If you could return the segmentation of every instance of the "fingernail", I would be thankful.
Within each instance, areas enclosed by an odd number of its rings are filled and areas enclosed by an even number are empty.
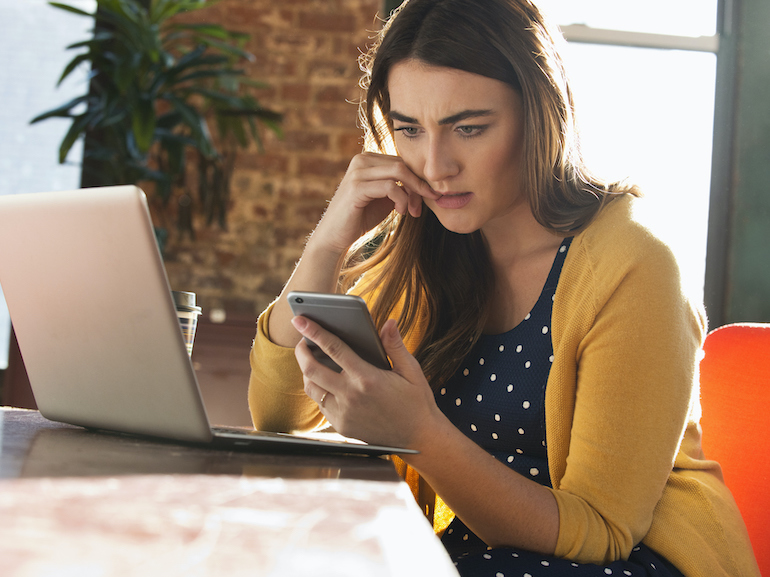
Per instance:
[[[291,322],[295,329],[301,332],[306,329],[307,325],[307,321],[304,317],[300,316],[296,316],[291,319]]]

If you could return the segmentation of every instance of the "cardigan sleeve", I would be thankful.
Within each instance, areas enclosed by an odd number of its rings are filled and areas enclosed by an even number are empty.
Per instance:
[[[556,555],[580,562],[605,563],[628,557],[632,548],[646,536],[675,460],[691,406],[698,351],[706,327],[681,290],[678,267],[669,249],[650,235],[634,229],[629,236],[608,241],[607,235],[588,235],[575,245],[573,258],[580,266],[565,267],[560,284],[566,287],[554,306],[554,322],[561,334],[549,386],[559,390],[572,390],[572,394],[550,397],[550,410],[564,417],[548,430],[549,451],[567,456],[555,470],[554,494],[559,508],[560,524]]]
[[[248,393],[248,401],[253,423],[257,430],[282,432],[307,431],[322,428],[327,422],[321,413],[317,404],[305,394],[302,375],[294,355],[294,348],[279,346],[270,340],[268,332],[268,321],[274,302],[259,316],[256,335],[250,355],[251,372]]]

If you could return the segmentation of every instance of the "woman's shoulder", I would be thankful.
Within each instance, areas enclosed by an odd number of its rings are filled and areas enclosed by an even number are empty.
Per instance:
[[[560,284],[562,294],[578,298],[594,298],[597,305],[604,301],[624,282],[632,281],[639,290],[669,293],[681,292],[681,278],[679,265],[673,251],[638,215],[636,205],[644,200],[625,195],[608,203],[590,225],[573,239],[561,276],[566,282]]]
[[[637,208],[646,199],[625,195],[608,203],[586,229],[576,236],[573,242],[575,252],[579,253],[595,267],[607,267],[620,270],[647,262],[655,262],[659,266],[676,266],[676,261],[673,252],[666,242],[659,237]]]
[[[674,252],[646,222],[637,204],[645,200],[622,196],[608,204],[591,224],[573,239],[562,270],[557,292],[554,316],[569,316],[581,310],[590,317],[606,307],[610,301],[616,303],[626,317],[631,318],[633,308],[644,318],[652,309],[664,315],[679,315],[679,319],[697,320],[692,326],[705,326],[705,317],[701,306],[702,299],[683,278]]]

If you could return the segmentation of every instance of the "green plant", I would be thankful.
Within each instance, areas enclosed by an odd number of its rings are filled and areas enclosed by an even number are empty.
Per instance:
[[[189,206],[194,200],[186,189],[187,163],[191,157],[198,162],[198,206],[210,223],[216,219],[224,228],[233,156],[238,147],[247,147],[253,141],[261,148],[259,123],[280,135],[281,115],[260,105],[252,92],[265,85],[247,78],[240,66],[254,57],[243,49],[250,35],[229,31],[216,24],[192,24],[183,22],[177,15],[210,6],[219,0],[97,0],[97,10],[93,14],[62,3],[48,2],[55,8],[94,19],[92,38],[70,45],[68,49],[81,50],[64,69],[59,84],[78,67],[91,64],[89,92],[32,119],[32,124],[52,117],[72,118],[72,123],[60,145],[59,162],[64,163],[75,141],[89,134],[84,151],[84,171],[92,170],[89,181],[101,184],[135,184],[151,182],[162,209],[178,210],[171,199],[181,200],[178,222],[183,229],[193,232]]]

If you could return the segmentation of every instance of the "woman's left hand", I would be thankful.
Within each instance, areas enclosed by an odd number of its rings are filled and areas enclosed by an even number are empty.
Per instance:
[[[555,551],[559,527],[558,505],[551,489],[519,474],[492,456],[452,424],[438,408],[429,385],[418,363],[403,345],[395,321],[387,321],[381,331],[381,339],[394,367],[392,371],[380,370],[361,359],[338,338],[306,318],[294,317],[292,322],[298,331],[321,347],[344,371],[337,373],[318,362],[303,339],[294,350],[304,377],[304,391],[321,406],[321,410],[339,433],[371,443],[414,449],[420,454],[402,456],[426,481],[467,526],[489,544],[496,547],[511,546],[551,554]]]
[[[340,434],[372,443],[417,449],[422,435],[430,431],[430,421],[440,413],[429,385],[418,363],[405,347],[394,320],[385,322],[380,334],[383,345],[393,365],[393,371],[381,370],[363,360],[340,339],[305,317],[293,317],[292,324],[301,334],[315,343],[344,370],[339,374],[318,362],[303,339],[295,348],[295,355],[303,374],[304,388],[307,395],[318,403],[323,414]]]

